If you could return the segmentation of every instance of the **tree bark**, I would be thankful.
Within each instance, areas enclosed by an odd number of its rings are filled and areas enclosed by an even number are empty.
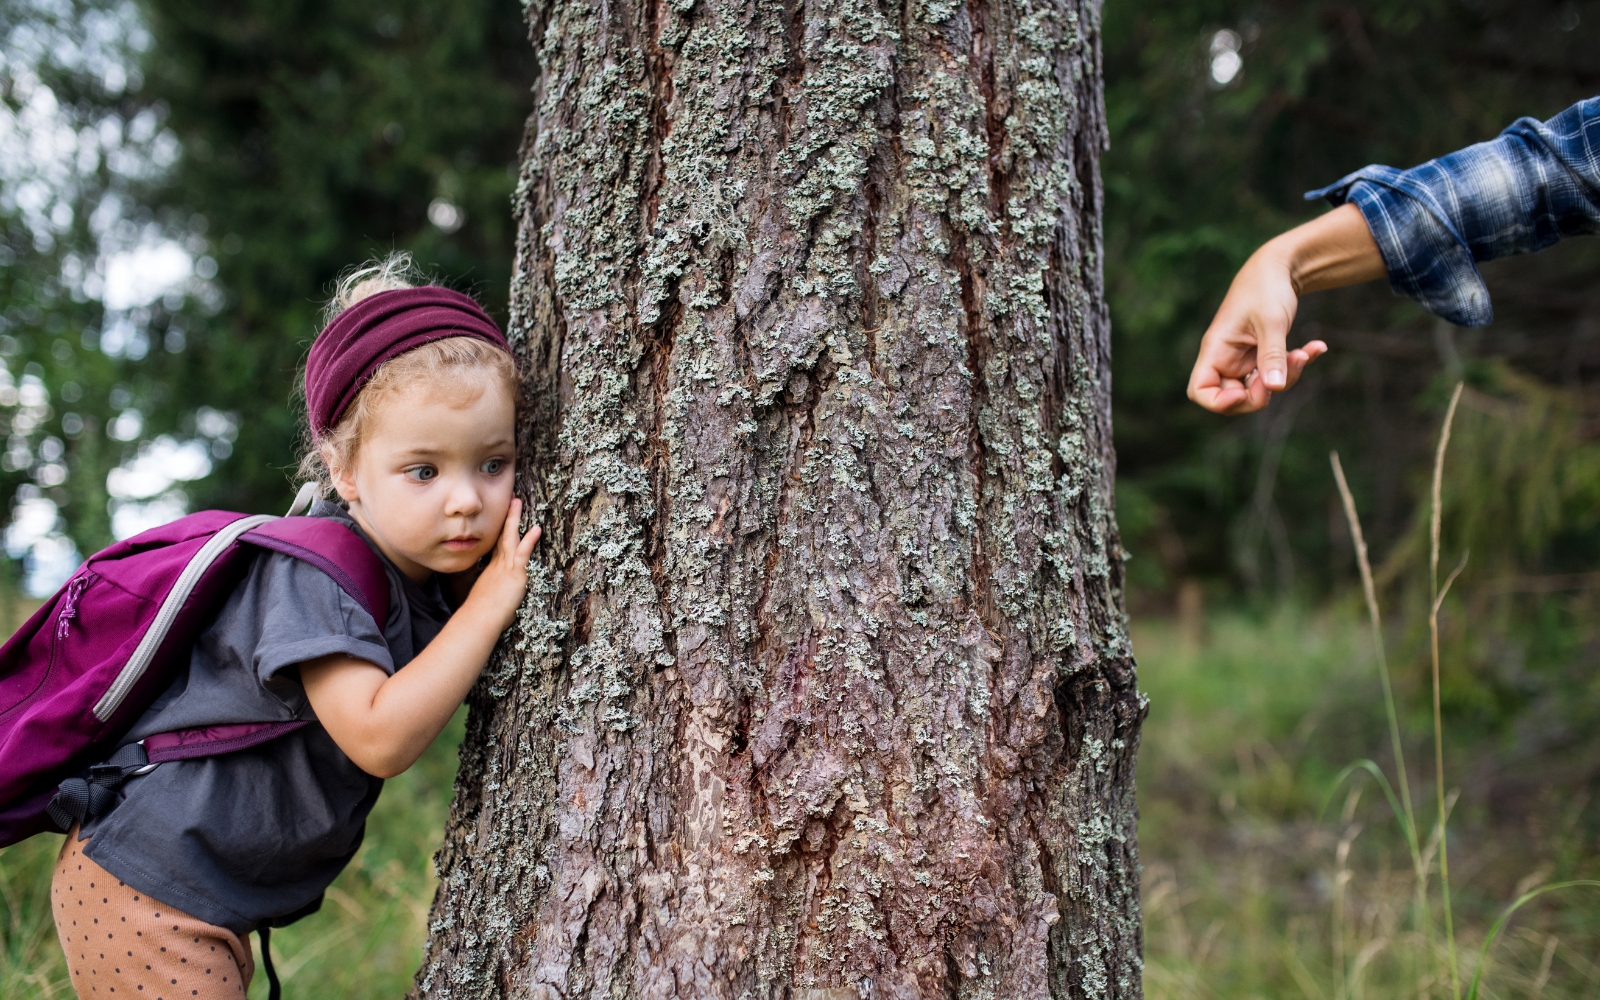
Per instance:
[[[528,12],[541,70],[516,201],[521,237],[510,332],[527,371],[521,478],[545,527],[528,602],[474,694],[418,995],[433,998],[1129,998],[1142,990],[1133,768],[1142,714],[1122,606],[1122,554],[1113,515],[1108,319],[1102,290],[1099,157],[1106,143],[1096,0],[602,0],[533,0]]]

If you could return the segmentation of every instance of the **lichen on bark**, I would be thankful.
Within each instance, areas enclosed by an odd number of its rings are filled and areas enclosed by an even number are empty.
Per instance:
[[[1133,767],[1142,712],[1122,610],[1120,546],[1112,513],[1108,325],[1101,283],[1098,156],[1104,145],[1096,3],[1086,0],[983,2],[533,0],[527,11],[541,70],[516,201],[521,235],[511,334],[526,371],[521,480],[546,531],[520,618],[475,690],[418,994],[433,997],[1136,997],[1141,989]]]

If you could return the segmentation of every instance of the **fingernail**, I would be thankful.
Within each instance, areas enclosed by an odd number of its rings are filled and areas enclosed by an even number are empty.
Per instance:
[[[1264,381],[1267,387],[1271,389],[1282,389],[1286,383],[1286,376],[1284,372],[1279,370],[1268,370],[1263,375]]]

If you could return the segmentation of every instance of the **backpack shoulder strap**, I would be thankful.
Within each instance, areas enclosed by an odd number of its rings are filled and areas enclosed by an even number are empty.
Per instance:
[[[380,560],[364,540],[344,525],[323,517],[294,516],[278,518],[252,528],[241,536],[242,541],[291,556],[312,564],[327,574],[371,615],[381,631],[387,620],[390,594],[388,578]]]
[[[109,722],[135,685],[141,680],[167,639],[175,624],[179,622],[192,595],[210,569],[221,560],[239,538],[255,527],[271,523],[274,519],[267,515],[245,516],[227,515],[235,518],[215,532],[188,561],[162,601],[156,614],[135,649],[118,672],[113,682],[93,708],[94,716],[103,722]]]

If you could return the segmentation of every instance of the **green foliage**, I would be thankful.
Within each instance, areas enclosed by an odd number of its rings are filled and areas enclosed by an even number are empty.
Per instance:
[[[1276,795],[1251,801],[1228,789],[1217,798],[1221,811],[1254,846],[1238,864],[1213,868],[1195,852],[1181,847],[1179,862],[1151,863],[1164,849],[1161,828],[1142,827],[1147,865],[1157,872],[1146,915],[1167,933],[1166,953],[1156,944],[1147,971],[1151,995],[1273,995],[1295,988],[1307,996],[1439,996],[1474,999],[1508,989],[1517,995],[1587,995],[1596,971],[1587,959],[1600,926],[1593,903],[1571,892],[1600,885],[1584,875],[1595,859],[1583,819],[1584,800],[1554,810],[1545,804],[1510,813],[1485,808],[1506,794],[1479,767],[1465,788],[1446,785],[1445,728],[1438,708],[1442,680],[1460,673],[1461,662],[1432,653],[1434,773],[1408,772],[1417,730],[1401,724],[1391,693],[1380,614],[1364,547],[1357,546],[1372,634],[1370,666],[1346,659],[1360,647],[1343,649],[1330,661],[1319,638],[1330,622],[1299,622],[1299,636],[1280,647],[1275,626],[1295,615],[1281,606],[1275,623],[1258,623],[1201,667],[1204,678],[1244,679],[1246,719],[1230,704],[1207,719],[1207,734],[1249,738],[1234,744],[1240,776],[1246,786],[1264,784]],[[1424,627],[1434,639],[1439,596],[1444,482],[1471,533],[1490,543],[1491,565],[1516,565],[1544,539],[1517,536],[1558,523],[1565,468],[1580,467],[1560,395],[1500,370],[1500,387],[1517,399],[1474,398],[1475,408],[1499,423],[1470,420],[1451,438],[1462,386],[1452,391],[1420,543],[1415,532],[1396,554],[1391,570],[1424,579]],[[1376,710],[1349,710],[1363,700],[1372,705],[1378,687],[1392,736],[1386,765],[1366,757],[1344,767],[1335,778],[1306,781],[1331,741],[1304,739],[1331,712],[1376,720]],[[1191,664],[1202,655],[1195,622],[1175,658],[1140,647],[1154,711],[1165,686],[1183,714],[1206,708]],[[1213,889],[1208,909],[1232,916],[1227,935],[1220,915],[1197,944],[1177,885],[1205,881],[1228,869],[1237,878],[1226,897]],[[1272,686],[1308,680],[1322,698],[1303,703],[1305,714],[1287,740],[1275,704],[1294,704],[1293,690],[1265,696],[1251,692],[1250,680]],[[1293,796],[1318,786],[1343,799],[1336,830],[1310,817]],[[1294,899],[1283,891],[1297,866],[1309,866],[1319,900]],[[1452,761],[1486,756],[1483,742],[1451,726]],[[1469,475],[1446,476],[1446,442],[1466,437]],[[1298,845],[1251,836],[1274,819],[1300,827]],[[1511,918],[1537,901],[1545,905],[1518,928],[1521,940],[1505,934]],[[1333,463],[1354,536],[1361,533],[1337,458]],[[1509,504],[1477,494],[1485,485],[1508,487]],[[1208,811],[1198,802],[1183,812],[1190,826]],[[1486,517],[1500,517],[1500,541],[1484,530]],[[1152,736],[1146,750],[1164,757],[1163,737]],[[1555,966],[1563,938],[1576,955]],[[1194,785],[1217,784],[1216,777],[1195,772]],[[1522,489],[1530,471],[1541,490]]]
[[[29,494],[43,489],[58,506],[80,547],[99,547],[111,541],[105,482],[107,473],[121,458],[123,448],[104,433],[119,412],[112,404],[112,393],[127,379],[142,381],[128,366],[84,344],[83,331],[96,329],[102,313],[98,303],[76,296],[59,281],[63,256],[57,247],[36,250],[31,234],[13,224],[0,233],[11,265],[0,268],[0,301],[4,302],[4,330],[11,331],[0,335],[0,356],[8,374],[0,379],[0,406],[9,411],[10,438],[0,462],[0,494],[11,496],[30,486]]]
[[[23,496],[54,501],[79,547],[97,547],[111,541],[105,484],[107,471],[123,459],[123,443],[109,438],[106,431],[135,391],[146,396],[163,373],[159,361],[139,370],[98,350],[104,308],[92,292],[98,240],[105,235],[108,248],[156,220],[149,208],[123,211],[146,192],[138,166],[160,158],[155,117],[134,98],[135,83],[124,71],[146,39],[125,4],[63,1],[0,4],[0,100],[9,125],[9,147],[0,176],[0,371],[0,409],[8,434],[0,469],[0,498]]]
[[[476,293],[503,316],[514,244],[510,199],[534,64],[520,7],[514,0],[469,0],[459,3],[203,3],[177,0],[18,0],[0,7],[0,94],[12,144],[0,162],[0,413],[11,431],[0,467],[0,500],[46,501],[44,531],[56,507],[79,550],[91,552],[112,540],[106,473],[143,455],[156,466],[189,441],[187,478],[211,472],[188,490],[188,504],[274,512],[284,507],[300,429],[294,398],[298,365],[318,328],[321,304],[339,271],[391,249],[408,249],[438,279]],[[194,262],[190,277],[132,298],[115,273],[156,251]]]
[[[1577,573],[1591,568],[1600,552],[1595,530],[1600,524],[1600,444],[1586,425],[1582,396],[1567,390],[1548,386],[1493,359],[1473,366],[1452,437],[1443,494],[1444,545],[1451,552],[1471,552],[1470,571],[1463,584],[1499,582],[1503,586],[1516,586],[1518,576],[1530,572]],[[1420,518],[1390,555],[1382,575],[1391,580],[1426,557],[1426,524]]]
[[[1386,747],[1381,694],[1363,616],[1348,604],[1312,616],[1287,604],[1265,617],[1220,611],[1184,628],[1160,620],[1136,624],[1134,642],[1151,708],[1142,739],[1139,774],[1146,939],[1145,995],[1155,1000],[1201,997],[1415,999],[1443,956],[1443,935],[1419,930],[1408,848],[1389,803],[1371,780],[1355,780],[1326,803],[1342,765]],[[1494,751],[1447,729],[1447,752],[1464,781],[1451,821],[1450,857],[1463,986],[1481,969],[1484,997],[1588,997],[1599,980],[1600,910],[1584,891],[1548,894],[1528,903],[1501,929],[1486,967],[1477,957],[1505,907],[1535,885],[1592,877],[1597,856],[1585,803],[1555,791],[1492,810],[1508,791],[1486,764]],[[1414,761],[1428,756],[1425,722],[1408,730],[1406,752]],[[1419,771],[1412,782],[1419,801],[1434,791]],[[1437,878],[1437,850],[1425,842],[1428,871]],[[1449,996],[1448,982],[1434,979],[1427,995]]]
[[[27,999],[72,996],[63,954],[50,913],[50,889],[51,865],[60,849],[61,837],[38,837],[0,851],[0,900],[4,907],[4,925],[0,932],[0,993],[9,998]]]
[[[1600,713],[1600,692],[1593,683],[1591,651],[1600,640],[1600,578],[1593,571],[1600,554],[1600,441],[1595,441],[1580,394],[1537,381],[1496,360],[1471,365],[1443,479],[1441,574],[1466,556],[1466,567],[1440,613],[1443,658],[1454,666],[1444,674],[1442,697],[1453,724],[1476,739],[1501,739],[1522,755],[1540,756],[1563,752],[1582,739]],[[1388,554],[1377,575],[1380,588],[1406,612],[1412,627],[1395,636],[1397,650],[1414,663],[1421,663],[1427,595],[1423,582],[1428,549],[1427,520],[1416,517]],[[1404,684],[1414,705],[1422,694],[1420,670],[1413,670]]]
[[[505,0],[300,3],[146,0],[142,7],[154,42],[144,62],[147,98],[167,108],[166,122],[184,150],[159,201],[199,219],[215,257],[225,304],[203,331],[191,337],[167,401],[152,408],[159,426],[174,426],[198,403],[238,413],[240,431],[231,456],[197,492],[199,504],[268,511],[281,507],[299,426],[291,400],[297,366],[319,325],[320,304],[339,271],[392,248],[407,249],[444,281],[472,290],[503,316],[514,244],[510,206],[522,120],[531,106],[532,54],[518,4]],[[438,199],[444,226],[430,224],[429,209]],[[451,207],[465,215],[459,229],[449,231]]]

